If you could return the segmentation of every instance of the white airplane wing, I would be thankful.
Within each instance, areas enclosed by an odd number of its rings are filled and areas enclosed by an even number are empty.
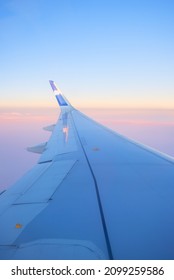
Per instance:
[[[61,113],[56,125],[49,126],[45,129],[53,132],[48,142],[29,149],[31,151],[41,153],[41,157],[36,165],[14,185],[5,192],[0,195],[0,259],[174,259],[174,159],[169,157],[144,146],[136,143],[110,130],[92,120],[72,107],[56,86],[54,82],[50,81],[51,85],[61,109]]]

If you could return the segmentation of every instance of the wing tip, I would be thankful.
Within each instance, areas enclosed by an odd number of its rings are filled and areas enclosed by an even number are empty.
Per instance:
[[[60,107],[64,106],[68,106],[69,105],[70,107],[70,104],[62,94],[61,90],[58,88],[53,80],[49,80],[49,82],[54,93],[58,103]]]
[[[61,90],[58,88],[53,80],[49,80],[50,85],[54,93],[55,92],[61,93]]]

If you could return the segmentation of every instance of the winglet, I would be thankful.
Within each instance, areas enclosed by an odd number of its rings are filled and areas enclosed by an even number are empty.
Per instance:
[[[53,92],[56,92],[61,93],[60,89],[56,86],[55,82],[51,80],[49,80],[49,82],[52,88]]]
[[[65,106],[66,106],[70,105],[68,101],[64,98],[60,90],[56,85],[54,81],[50,80],[49,82],[51,86],[57,100],[60,107]]]

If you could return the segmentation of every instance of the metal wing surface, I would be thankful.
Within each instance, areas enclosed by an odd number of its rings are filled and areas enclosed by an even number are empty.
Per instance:
[[[174,163],[173,159],[134,142],[108,129],[92,120],[72,107],[56,86],[54,82],[50,81],[51,85],[61,109],[61,113],[56,125],[45,128],[53,132],[48,142],[30,149],[32,151],[42,153],[38,163],[14,185],[0,196],[0,259],[7,259],[174,259]]]

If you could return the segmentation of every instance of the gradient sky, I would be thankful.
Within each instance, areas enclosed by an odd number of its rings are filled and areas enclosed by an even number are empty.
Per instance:
[[[0,101],[1,107],[30,106],[56,106],[55,102],[50,95],[48,80],[53,78],[73,105],[84,107],[92,106],[96,107],[121,107],[174,108],[174,1],[163,0],[64,0],[0,0],[0,65],[1,69],[0,82]]]
[[[57,103],[48,84],[49,79],[54,79],[62,91],[72,104],[100,122],[129,137],[174,156],[174,50],[174,1],[163,0],[58,0],[0,0],[0,65],[1,69],[0,82],[0,189],[7,187],[14,182],[25,172],[37,162],[38,156],[27,152],[25,148],[48,140],[49,134],[41,130],[41,127],[54,123],[58,114]],[[96,108],[104,108],[100,111],[85,109],[89,107]]]

